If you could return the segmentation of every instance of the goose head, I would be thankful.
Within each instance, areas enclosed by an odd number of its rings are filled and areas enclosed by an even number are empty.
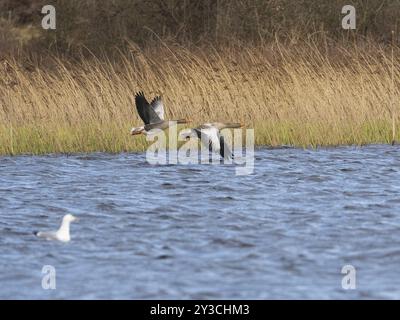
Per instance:
[[[133,135],[137,135],[143,133],[144,133],[144,126],[140,127],[135,127],[131,129],[130,134]]]
[[[188,140],[192,137],[197,137],[197,136],[196,132],[192,129],[184,129],[180,131],[179,136],[180,140]]]

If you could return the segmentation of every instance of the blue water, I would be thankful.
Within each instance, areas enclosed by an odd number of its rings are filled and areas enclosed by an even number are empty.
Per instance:
[[[292,149],[256,149],[254,174],[237,177],[233,165],[149,165],[142,154],[0,157],[0,298],[7,299],[193,299],[281,299],[337,298],[342,299],[400,298],[400,148],[381,145],[364,147],[345,147],[314,150]],[[71,243],[52,242],[36,238],[32,231],[56,229],[65,213],[72,213],[81,219],[71,225]],[[56,290],[42,289],[43,265],[52,265],[56,271]],[[356,290],[342,289],[342,266],[354,265]]]

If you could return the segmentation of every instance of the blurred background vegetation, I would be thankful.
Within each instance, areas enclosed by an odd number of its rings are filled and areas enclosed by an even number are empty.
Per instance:
[[[85,48],[94,53],[100,52],[114,52],[117,48],[122,50],[132,43],[142,48],[150,46],[155,42],[175,43],[186,47],[211,45],[220,46],[236,42],[254,44],[265,44],[278,40],[292,46],[306,40],[323,41],[325,45],[333,46],[339,42],[354,41],[373,41],[379,43],[399,43],[400,0],[211,0],[194,1],[184,0],[0,0],[0,55],[15,54],[24,50],[31,53],[48,51],[54,53],[73,55]],[[347,4],[354,5],[357,11],[357,27],[356,31],[342,30],[341,25],[341,8]],[[57,27],[55,31],[41,29],[41,8],[47,4],[55,5],[57,12]]]

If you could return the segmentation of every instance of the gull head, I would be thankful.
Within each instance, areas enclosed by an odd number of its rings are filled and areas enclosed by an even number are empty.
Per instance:
[[[71,222],[78,221],[79,219],[71,214],[66,214],[63,218],[63,222]]]

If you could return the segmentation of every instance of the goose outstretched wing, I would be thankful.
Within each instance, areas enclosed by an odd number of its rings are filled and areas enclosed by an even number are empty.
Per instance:
[[[200,129],[196,130],[198,132],[198,136],[201,140],[201,141],[204,145],[209,147],[209,151],[214,152],[219,152],[220,148],[219,135],[219,131],[217,128],[205,126],[201,126]]]
[[[162,121],[163,119],[164,121],[164,107],[162,99],[160,96],[156,96],[151,102],[150,104],[153,109]]]
[[[224,138],[223,135],[219,135],[219,139],[220,147],[219,154],[220,152],[221,157],[227,160],[233,159],[234,156],[227,143],[226,143]]]
[[[199,128],[195,129],[199,139],[201,139],[204,145],[208,146],[210,152],[215,152],[220,154],[222,158],[227,159],[225,160],[233,159],[233,154],[228,145],[225,141],[224,137],[220,133],[219,128],[215,127],[213,123],[207,123],[200,126]]]
[[[152,106],[149,104],[144,95],[143,92],[137,92],[135,96],[135,100],[137,111],[140,117],[143,121],[145,125],[153,123],[157,123],[162,121],[162,120]]]

